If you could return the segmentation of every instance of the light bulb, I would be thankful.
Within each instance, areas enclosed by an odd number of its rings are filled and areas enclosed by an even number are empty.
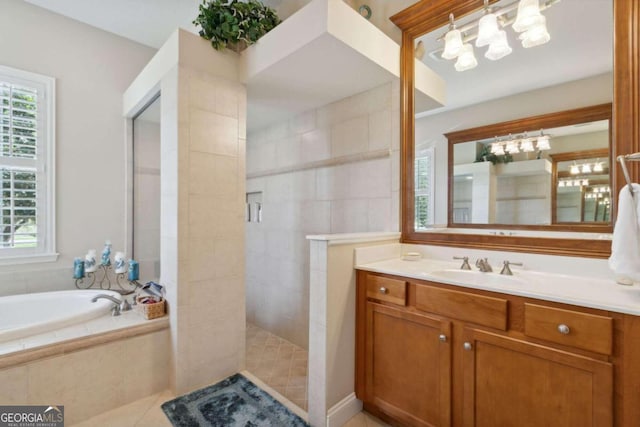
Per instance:
[[[540,23],[537,24],[528,29],[528,30],[519,36],[522,41],[522,46],[525,48],[529,48],[544,44],[550,41],[550,35],[547,30],[546,23],[546,19],[542,15]]]
[[[579,174],[580,172],[579,166],[575,164],[572,164],[570,168],[570,174],[576,175],[574,174]]]
[[[589,183],[588,179],[584,179],[581,181],[581,185],[584,186],[588,186],[589,184]]]
[[[579,180],[575,180],[573,185],[577,187],[579,187],[581,185],[581,181]]]
[[[491,148],[490,152],[493,154],[496,154],[497,152],[502,150],[501,148],[501,144],[496,142],[491,144]]]
[[[593,171],[596,172],[603,172],[603,167],[601,162],[599,162],[595,164],[594,165]]]
[[[478,64],[474,54],[472,45],[466,42],[462,47],[461,51],[455,64],[455,69],[460,72],[468,70],[475,68]]]
[[[490,44],[488,49],[485,55],[486,58],[492,60],[498,60],[512,53],[512,48],[509,46],[506,33],[504,30],[501,30],[496,37]]]
[[[460,31],[454,28],[452,28],[446,33],[445,38],[445,45],[444,50],[441,57],[449,60],[458,57],[462,50],[463,44],[462,37]]]
[[[558,183],[558,187],[565,187],[565,181],[559,181]]]
[[[521,141],[520,145],[520,149],[524,152],[531,152],[535,151],[531,138],[525,138]]]
[[[500,156],[505,155],[505,151],[503,145],[500,144],[497,148],[495,153],[493,153],[497,156]]]
[[[550,150],[550,143],[549,136],[547,135],[541,135],[537,140],[537,149],[541,151],[548,150]]]
[[[506,143],[506,147],[505,150],[510,154],[516,154],[520,152],[518,147],[518,143],[517,140],[511,140]]]
[[[591,165],[587,163],[586,163],[584,164],[583,164],[581,169],[582,173],[590,173],[592,172],[591,167]]]
[[[540,22],[543,17],[540,12],[539,4],[539,0],[520,0],[518,7],[517,16],[512,28],[517,32],[524,32]]]
[[[480,47],[488,45],[494,41],[499,35],[500,31],[498,26],[497,17],[494,13],[488,13],[482,17],[479,21],[478,26],[478,36],[475,43],[476,47]]]

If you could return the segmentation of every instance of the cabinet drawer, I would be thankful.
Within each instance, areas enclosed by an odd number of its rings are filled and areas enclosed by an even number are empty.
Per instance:
[[[525,334],[531,337],[547,340],[556,343],[604,354],[610,355],[612,351],[613,320],[609,317],[602,316],[555,308],[525,303]]]
[[[406,305],[406,282],[401,280],[393,279],[384,277],[369,275],[367,278],[367,298],[375,299],[400,305]]]
[[[416,308],[425,311],[502,330],[507,330],[507,300],[505,299],[483,296],[465,292],[445,289],[424,285],[416,285]]]

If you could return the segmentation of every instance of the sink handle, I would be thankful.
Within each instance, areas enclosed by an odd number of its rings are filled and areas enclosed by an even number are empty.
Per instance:
[[[500,274],[505,275],[513,275],[510,265],[521,266],[523,266],[523,263],[516,263],[506,260],[502,263],[504,264]]]
[[[458,257],[454,256],[453,259],[456,260],[462,260],[463,262],[460,268],[462,270],[471,270],[471,266],[469,264],[469,257]]]

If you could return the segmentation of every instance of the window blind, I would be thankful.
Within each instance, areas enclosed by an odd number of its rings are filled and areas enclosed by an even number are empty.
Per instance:
[[[0,80],[0,189],[2,193],[2,202],[0,206],[0,248],[29,248],[38,246],[38,217],[37,213],[38,201],[37,183],[38,159],[38,89]]]
[[[431,150],[428,150],[415,159],[414,169],[415,173],[414,179],[415,191],[415,229],[418,230],[427,228],[433,224],[433,190],[432,186],[433,174],[433,154]]]

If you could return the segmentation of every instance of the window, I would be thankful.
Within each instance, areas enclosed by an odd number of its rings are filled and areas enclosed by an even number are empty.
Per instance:
[[[434,213],[433,204],[433,167],[434,149],[431,147],[416,154],[414,171],[415,169],[415,229],[418,230],[429,228],[433,223],[433,217]]]
[[[0,66],[0,190],[2,194],[2,201],[0,207],[0,264],[51,261],[56,259],[55,249],[54,216],[54,107],[54,79],[39,75],[6,67]]]

